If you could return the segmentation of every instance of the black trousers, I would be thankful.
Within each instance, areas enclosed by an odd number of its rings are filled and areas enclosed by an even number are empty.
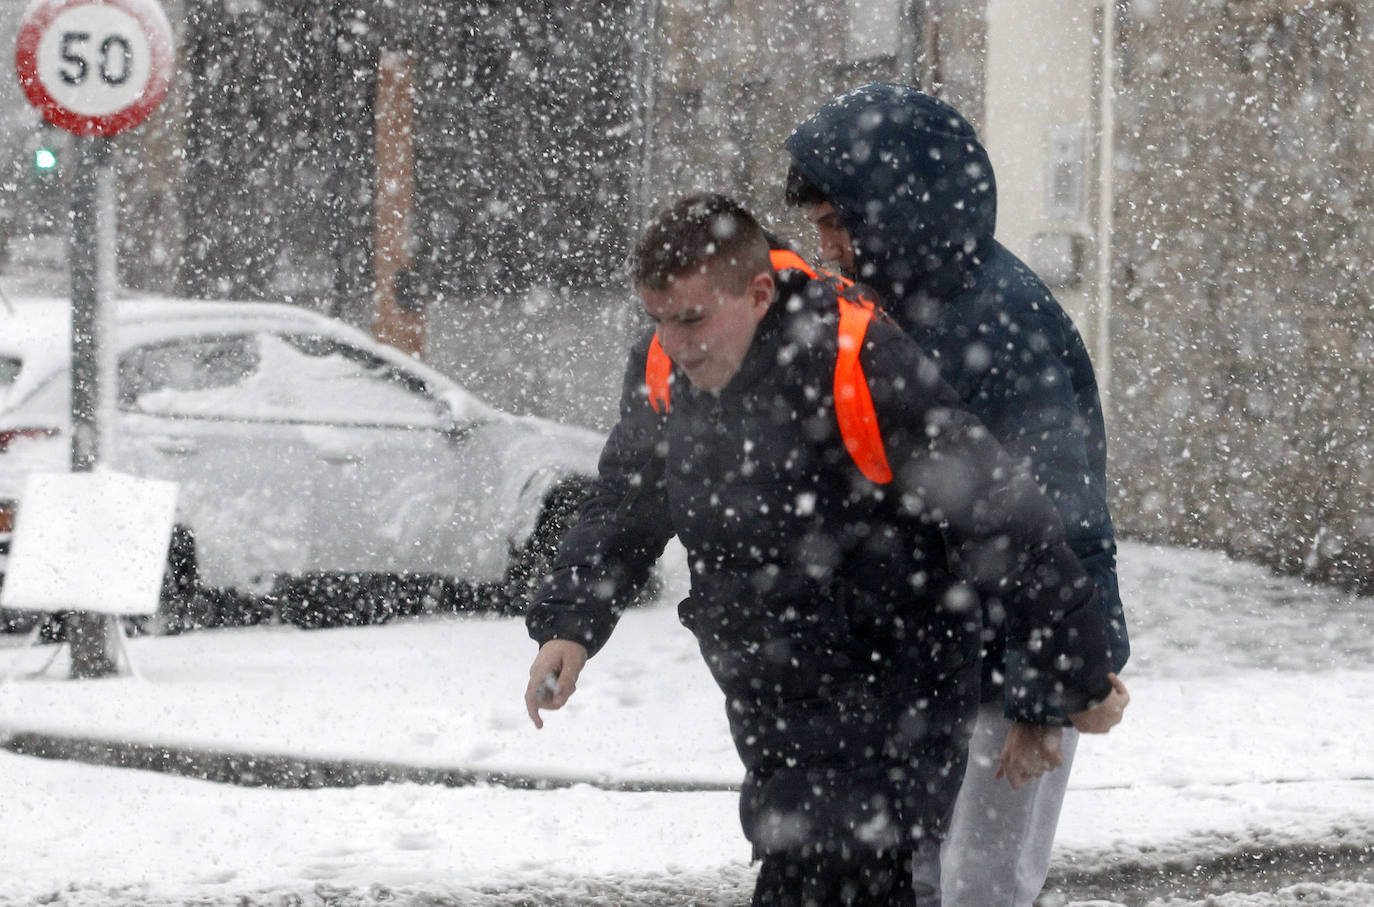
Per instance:
[[[913,907],[918,904],[912,875],[912,853],[908,851],[884,852],[828,848],[820,852],[812,850],[767,855],[763,857],[752,901],[752,907]]]

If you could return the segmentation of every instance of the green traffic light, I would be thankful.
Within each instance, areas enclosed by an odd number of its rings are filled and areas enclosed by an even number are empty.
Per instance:
[[[51,170],[56,168],[58,163],[58,158],[56,153],[52,149],[46,148],[38,148],[35,152],[34,161],[35,166],[38,170],[43,171]]]

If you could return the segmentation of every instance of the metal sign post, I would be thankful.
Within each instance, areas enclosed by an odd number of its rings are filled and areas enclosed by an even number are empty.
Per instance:
[[[72,306],[71,355],[72,471],[92,471],[100,460],[102,400],[107,393],[101,372],[105,309],[113,281],[114,212],[110,165],[110,137],[145,120],[162,101],[170,84],[173,55],[171,27],[156,0],[33,0],[23,15],[16,44],[16,70],[25,95],[50,123],[82,137],[79,162],[74,175],[70,257]],[[98,677],[117,672],[117,664],[111,640],[115,629],[107,616],[76,611],[66,623],[74,677]]]
[[[102,280],[100,240],[111,212],[102,210],[100,184],[109,180],[109,140],[101,136],[80,140],[80,156],[73,186],[71,247],[69,251],[72,305],[71,328],[71,468],[73,472],[91,472],[100,458],[102,400],[109,391],[102,380],[101,353],[107,346],[104,315],[111,287]],[[110,642],[113,632],[110,616],[77,610],[69,615],[65,628],[72,655],[71,677],[103,677],[117,672],[117,660]]]

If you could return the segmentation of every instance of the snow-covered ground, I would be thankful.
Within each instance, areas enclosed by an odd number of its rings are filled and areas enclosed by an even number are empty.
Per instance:
[[[573,702],[536,732],[525,717],[522,697],[533,647],[518,620],[489,617],[432,618],[369,628],[307,632],[276,626],[132,640],[129,649],[143,677],[81,682],[65,680],[65,655],[40,679],[18,679],[0,686],[0,735],[33,732],[251,755],[350,760],[556,779],[568,785],[538,792],[485,783],[459,788],[411,783],[296,790],[239,787],[165,775],[0,753],[0,904],[618,904],[746,904],[753,877],[729,788],[740,776],[717,692],[673,608],[681,583],[670,582],[660,603],[627,614],[610,645],[588,668]],[[1125,725],[1081,745],[1057,845],[1053,878],[1083,878],[1114,868],[1188,867],[1228,858],[1316,850],[1374,853],[1374,640],[1369,600],[1307,585],[1211,554],[1127,543],[1120,559],[1135,653],[1124,676],[1134,696]],[[1268,887],[1233,890],[1203,901],[1152,893],[1156,905],[1374,904],[1374,876],[1343,878],[1295,871]],[[0,673],[38,668],[53,649],[0,648]],[[1053,903],[1089,903],[1070,885],[1051,890]],[[635,792],[634,784],[677,790]]]

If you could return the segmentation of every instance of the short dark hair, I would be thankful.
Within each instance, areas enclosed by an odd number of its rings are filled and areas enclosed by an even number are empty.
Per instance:
[[[784,192],[784,199],[786,204],[793,207],[809,207],[830,202],[824,190],[809,179],[794,162],[789,167],[786,177]]]
[[[659,291],[665,290],[672,279],[691,272],[709,274],[713,284],[727,291],[740,291],[755,274],[772,270],[768,243],[757,219],[735,200],[720,194],[698,194],[685,197],[659,212],[644,230],[631,255],[629,270],[633,286]]]

